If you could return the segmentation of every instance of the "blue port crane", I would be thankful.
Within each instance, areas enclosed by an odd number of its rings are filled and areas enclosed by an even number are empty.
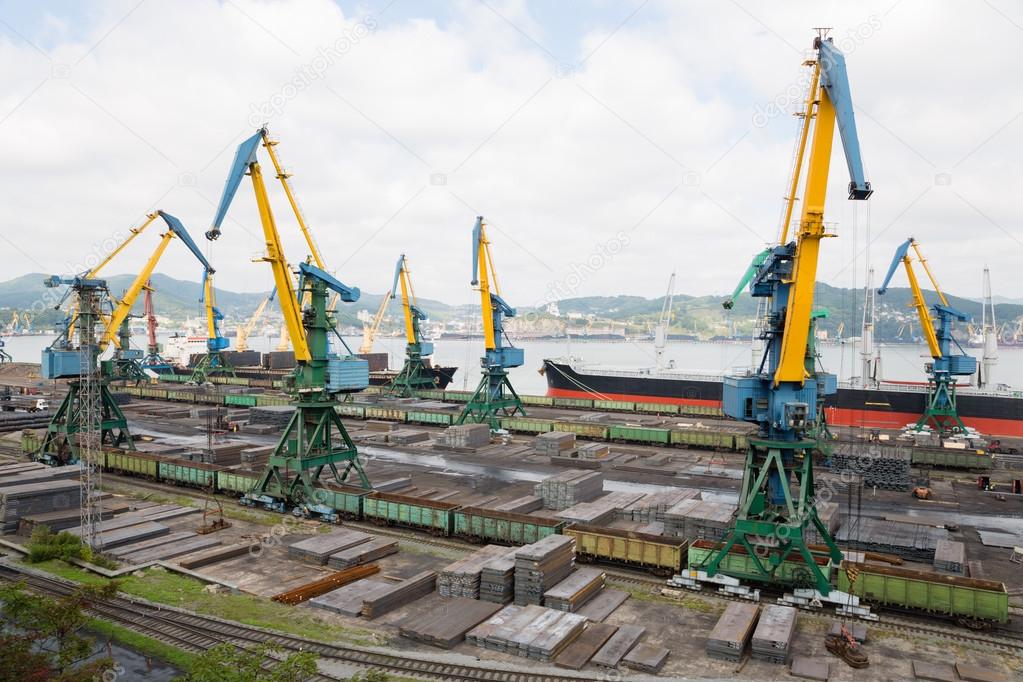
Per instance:
[[[929,425],[944,435],[959,432],[966,432],[966,428],[958,413],[956,398],[957,376],[971,376],[977,372],[977,359],[966,353],[954,337],[953,328],[955,322],[965,322],[970,318],[962,312],[951,306],[938,284],[920,249],[919,243],[911,236],[897,248],[887,273],[877,293],[884,296],[900,263],[904,266],[911,289],[913,304],[916,309],[932,361],[925,365],[928,381],[928,404],[916,424],[916,430]],[[923,268],[939,299],[931,308],[935,314],[932,318],[915,272],[910,248]]]
[[[500,417],[525,413],[520,399],[508,377],[508,369],[521,366],[524,362],[524,351],[505,342],[504,319],[514,317],[517,311],[500,296],[500,287],[493,261],[490,242],[486,233],[486,224],[483,216],[477,216],[472,233],[472,274],[471,285],[478,288],[481,298],[481,311],[485,350],[481,360],[482,380],[459,416],[456,424],[471,423],[488,423],[493,431],[500,429]]]
[[[812,454],[819,446],[815,433],[818,395],[837,391],[836,376],[810,370],[813,354],[808,348],[813,321],[814,292],[820,244],[826,238],[835,236],[823,219],[835,126],[839,131],[850,177],[848,199],[865,201],[873,192],[864,172],[844,56],[823,31],[814,39],[815,58],[804,63],[812,69],[791,183],[778,243],[754,259],[749,285],[752,297],[769,299],[769,311],[760,335],[767,345],[759,367],[746,374],[725,376],[723,388],[723,410],[727,416],[757,424],[758,430],[749,440],[736,520],[702,568],[705,579],[717,580],[735,552],[746,554],[755,580],[767,583],[778,583],[780,567],[797,554],[802,558],[801,574],[788,580],[826,600],[832,591],[830,581],[809,550],[806,533],[812,525],[825,542],[832,562],[843,557],[816,512]],[[806,152],[809,150],[799,223],[790,228]]]

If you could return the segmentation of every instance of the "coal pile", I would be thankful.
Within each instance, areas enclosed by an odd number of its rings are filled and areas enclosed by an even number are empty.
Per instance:
[[[598,472],[567,471],[547,478],[534,486],[534,495],[543,499],[545,508],[557,510],[563,510],[580,503],[592,500],[603,493],[603,474]]]
[[[763,609],[752,637],[752,658],[763,660],[778,664],[784,664],[788,662],[792,641],[796,631],[797,610],[793,607],[778,605],[767,605]]]
[[[574,539],[563,535],[551,535],[535,543],[521,547],[515,554],[514,596],[516,605],[538,605],[542,603],[544,593],[570,574],[574,566]]]

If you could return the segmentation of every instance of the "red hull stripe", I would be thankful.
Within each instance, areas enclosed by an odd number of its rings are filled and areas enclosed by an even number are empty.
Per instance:
[[[826,411],[826,417],[829,424],[840,426],[893,429],[899,429],[908,424],[916,422],[920,415],[911,413],[885,411],[863,410],[829,407]],[[602,393],[597,396],[586,391],[554,388],[548,387],[547,396],[593,399],[619,400],[623,401],[721,407],[721,401],[697,399],[659,397],[612,393]],[[1023,421],[989,418],[963,417],[964,423],[984,435],[1008,437],[1023,437]]]

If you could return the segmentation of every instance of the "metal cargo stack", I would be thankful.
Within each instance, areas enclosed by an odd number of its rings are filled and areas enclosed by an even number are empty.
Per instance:
[[[603,492],[603,474],[598,472],[573,471],[569,470],[545,479],[534,486],[534,494],[543,499],[545,508],[557,510],[563,510],[580,503],[592,500]]]
[[[508,555],[510,550],[506,547],[495,545],[488,545],[473,553],[447,566],[439,572],[437,581],[438,591],[442,597],[464,597],[479,600],[483,568],[492,561]]]
[[[515,554],[514,592],[516,605],[540,605],[545,592],[569,575],[574,567],[574,539],[563,535],[551,535],[539,541],[522,547]]]
[[[959,575],[963,575],[966,567],[966,555],[964,543],[943,538],[937,541],[935,550],[934,563],[935,570],[950,572]]]
[[[797,617],[797,610],[793,607],[778,605],[767,605],[763,609],[752,637],[752,657],[778,664],[784,664],[788,661],[791,644],[795,634]]]
[[[327,534],[314,536],[291,545],[288,549],[288,554],[290,558],[320,565],[326,565],[331,555],[354,546],[371,541],[373,536],[363,532],[354,530],[342,529],[333,531]]]
[[[707,653],[711,657],[733,662],[739,662],[749,642],[760,608],[754,604],[740,603],[736,602],[729,604],[712,631],[707,642]]]
[[[604,588],[606,575],[602,570],[590,567],[585,567],[577,570],[549,590],[544,595],[544,605],[557,610],[571,612],[576,612]]]

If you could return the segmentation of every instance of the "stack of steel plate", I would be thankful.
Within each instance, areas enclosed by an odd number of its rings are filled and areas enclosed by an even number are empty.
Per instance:
[[[328,559],[327,565],[336,570],[341,570],[368,563],[398,552],[398,540],[383,538],[375,538],[367,542],[363,542],[331,554]]]
[[[634,647],[645,632],[645,627],[637,625],[625,625],[620,627],[596,654],[592,658],[592,662],[599,667],[616,668],[628,652]]]
[[[934,563],[935,570],[950,572],[962,576],[967,565],[965,547],[964,543],[942,538],[936,544]]]
[[[81,503],[80,486],[78,480],[44,480],[38,482],[7,486],[0,489],[0,530],[4,533],[16,533],[22,516],[64,510],[79,507]]]
[[[417,616],[407,620],[400,625],[399,632],[404,637],[449,650],[463,641],[467,632],[492,616],[503,607],[497,604],[478,601],[468,598],[451,598]]]
[[[647,523],[664,522],[666,512],[675,505],[687,499],[700,499],[700,490],[690,488],[679,488],[645,494],[642,498],[623,508],[616,516],[620,520]]]
[[[592,500],[603,492],[603,474],[599,472],[587,472],[570,470],[545,479],[534,486],[534,494],[543,499],[545,508],[559,510],[566,509],[580,503]]]
[[[741,658],[746,648],[756,622],[759,609],[758,605],[745,603],[734,602],[729,604],[712,631],[707,642],[707,652],[709,656],[737,663]]]
[[[677,502],[664,512],[663,517],[665,535],[681,537],[686,537],[686,519],[689,513],[699,505],[702,500],[692,497],[688,497]]]
[[[595,622],[600,622],[604,620],[612,613],[623,603],[630,598],[629,593],[617,589],[605,588],[579,609],[578,613],[584,616],[589,620]]]
[[[752,657],[778,664],[785,664],[788,660],[791,644],[796,630],[797,610],[793,607],[778,605],[767,605],[763,609],[752,637]]]
[[[687,538],[716,540],[721,538],[730,526],[738,506],[725,502],[691,499],[686,499],[672,506],[664,515],[664,534]]]
[[[505,607],[499,612],[466,634],[466,640],[479,647],[548,662],[558,655],[581,634],[586,624],[586,619],[581,616],[531,605],[523,607],[511,605]]]
[[[490,444],[490,427],[486,424],[467,424],[447,427],[438,442],[443,445],[452,448],[473,449],[483,447]]]
[[[387,442],[396,445],[410,445],[419,442],[429,441],[430,437],[429,433],[423,431],[408,429],[402,429],[390,432],[387,436]]]
[[[377,420],[365,420],[363,427],[367,431],[387,433],[397,429],[398,425],[393,422]]]
[[[575,612],[603,589],[606,576],[602,570],[591,567],[584,567],[575,571],[544,594],[544,605],[553,609],[570,612]]]
[[[516,605],[539,605],[542,601],[544,593],[566,577],[573,570],[574,558],[574,538],[561,535],[550,535],[542,540],[519,548],[515,554],[514,594]]]
[[[481,567],[481,578],[479,596],[481,600],[502,604],[512,601],[514,587],[515,553],[518,548],[513,548],[500,557],[491,559]]]
[[[128,552],[121,552],[120,558],[130,563],[138,565],[153,561],[171,559],[214,547],[222,544],[216,536],[187,533],[187,537],[180,537],[172,542],[165,542],[163,537],[130,545],[127,548],[135,548]]]
[[[354,617],[361,615],[364,601],[392,587],[395,583],[376,579],[366,578],[349,584],[309,600],[311,606]]]
[[[108,551],[116,547],[170,534],[170,527],[159,523],[145,521],[141,523],[107,530],[103,529],[98,534],[104,550]],[[80,535],[80,529],[73,529],[68,531]]]
[[[362,606],[362,615],[371,619],[375,618],[418,599],[434,591],[436,579],[436,573],[432,571],[424,571],[393,585],[388,588],[365,599]]]
[[[346,549],[369,541],[373,539],[372,535],[360,531],[345,529],[339,529],[326,534],[314,536],[291,545],[288,549],[289,557],[303,561],[321,565],[325,565],[331,555]]]
[[[571,451],[575,448],[575,434],[568,432],[553,431],[542,433],[535,437],[534,442],[534,453],[539,455],[551,457],[561,456]]]
[[[295,406],[264,406],[262,407],[251,407],[249,414],[249,423],[270,426],[279,429],[287,425],[295,411]]]
[[[437,582],[438,592],[443,597],[464,597],[474,599],[480,598],[481,575],[484,566],[493,560],[506,556],[509,551],[507,547],[495,545],[488,545],[468,556],[448,565],[439,572]]]
[[[4,488],[19,485],[49,481],[78,479],[81,469],[78,464],[53,467],[44,467],[40,469],[25,470],[11,473],[0,479],[0,488]]]
[[[612,637],[619,630],[618,626],[601,623],[588,623],[582,633],[557,656],[555,663],[558,667],[568,668],[574,670],[580,670]]]
[[[842,443],[835,447],[832,456],[832,468],[839,472],[850,472],[861,475],[865,486],[898,491],[908,490],[910,482],[910,473],[911,455],[909,450],[905,448],[875,443]]]
[[[622,660],[622,664],[627,667],[632,669],[650,673],[657,673],[662,668],[670,653],[670,649],[649,644],[639,644],[632,649]]]
[[[515,499],[493,507],[497,511],[525,514],[543,508],[543,499],[534,495],[529,495]]]
[[[832,537],[840,524],[839,505],[834,502],[821,502],[816,505],[817,514],[823,524],[828,530]],[[812,544],[824,544],[824,539],[819,532],[814,524],[808,524],[806,532],[806,541]]]
[[[561,511],[556,515],[557,519],[572,523],[576,523],[588,525],[609,525],[625,506],[632,504],[642,497],[642,493],[616,492],[605,495],[592,501],[579,503]]]
[[[948,530],[927,525],[884,520],[860,516],[845,517],[841,526],[835,535],[837,541],[854,549],[898,555],[906,560],[927,563],[933,563],[938,541],[949,537]]]
[[[610,453],[610,447],[604,443],[592,442],[594,443],[587,443],[578,447],[578,455],[580,459],[595,460],[599,460],[607,458]]]

